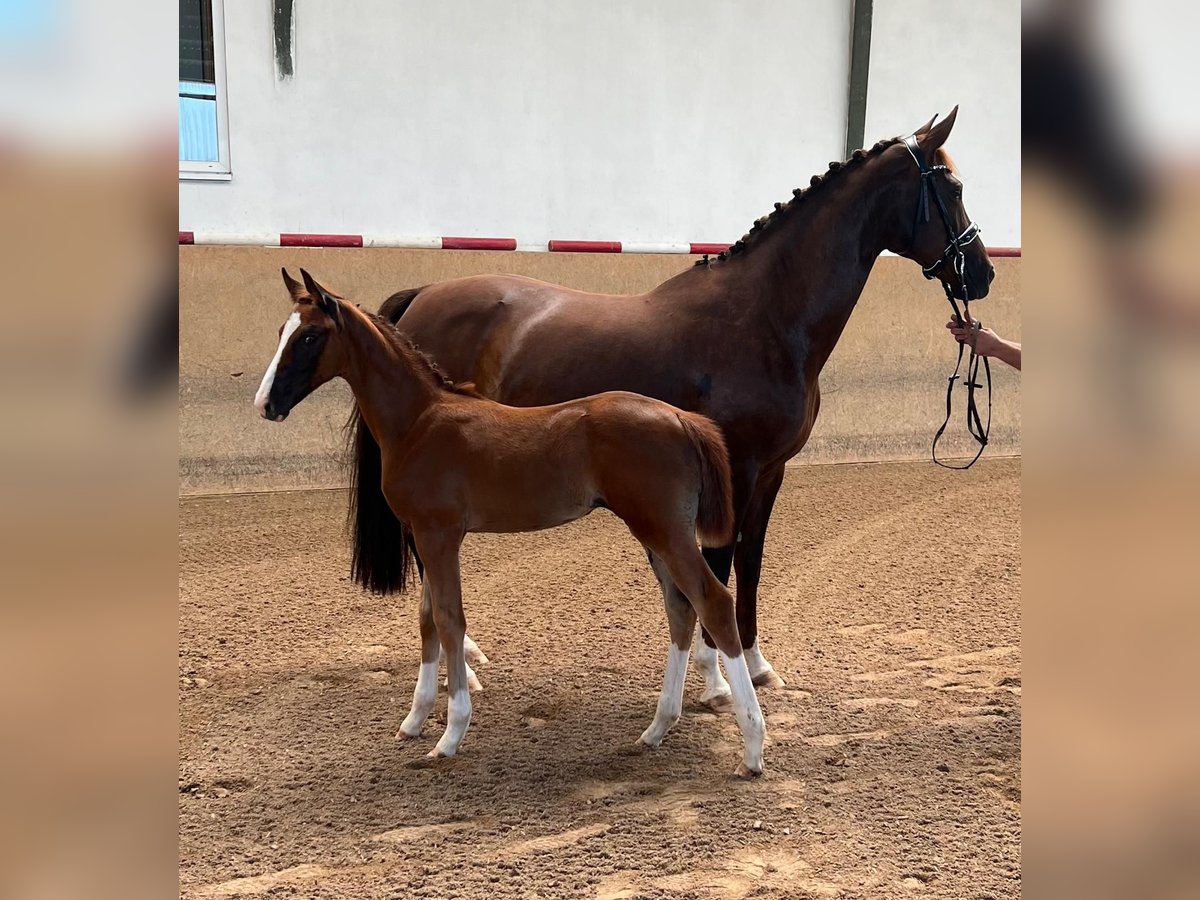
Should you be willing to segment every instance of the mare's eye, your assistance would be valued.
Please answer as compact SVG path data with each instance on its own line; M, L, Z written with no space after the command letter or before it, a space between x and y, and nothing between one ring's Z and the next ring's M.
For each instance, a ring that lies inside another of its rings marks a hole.
M303 340L305 344L311 344L315 342L316 338L314 334L309 333L304 336Z

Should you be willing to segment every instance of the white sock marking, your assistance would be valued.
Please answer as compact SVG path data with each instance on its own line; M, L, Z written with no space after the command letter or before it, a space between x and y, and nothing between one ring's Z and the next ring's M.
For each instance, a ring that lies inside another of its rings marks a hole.
M425 721L436 703L438 661L427 662L422 662L419 669L416 686L414 690L412 706L409 713L400 725L400 731L410 737L418 736Z
M679 649L673 643L670 647L662 691L659 699L655 717L651 724L641 736L641 741L650 746L658 746L671 728L681 716L684 687L690 648Z
M469 662L472 660L479 665L487 665L488 659L469 634L464 634L464 650Z
M766 672L774 672L773 667L765 658L760 650L757 638L751 647L744 650L744 654L746 658L747 665L752 677L756 677Z
M446 730L436 745L435 752L447 757L454 756L469 727L472 709L472 704L469 690L465 686L451 694L448 706L447 725Z
M293 312L284 324L277 350L268 367L254 401L254 405L261 415L265 415L265 410L273 383L277 368L289 338L300 327L300 316L299 312Z
M729 676L735 713L744 741L744 763L751 772L761 773L763 765L763 748L766 732L764 719L745 659L745 654L740 654L732 659L721 652L721 659Z
M700 700L708 701L718 697L730 696L731 691L730 686L720 671L716 649L707 645L702 635L698 633L694 641L696 645L695 662L696 668L703 676L705 683L705 690Z

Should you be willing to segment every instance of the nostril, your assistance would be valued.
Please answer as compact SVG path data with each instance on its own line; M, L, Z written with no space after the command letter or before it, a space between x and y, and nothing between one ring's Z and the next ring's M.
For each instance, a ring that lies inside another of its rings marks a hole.
M994 280L996 272L994 267L989 267L988 276L988 280L989 284Z

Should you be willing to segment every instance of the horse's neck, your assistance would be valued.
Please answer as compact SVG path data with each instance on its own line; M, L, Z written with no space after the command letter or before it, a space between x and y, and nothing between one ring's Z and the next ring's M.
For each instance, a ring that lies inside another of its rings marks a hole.
M875 260L885 247L880 224L881 203L880 174L864 168L842 174L838 183L826 185L817 195L799 200L803 206L757 237L756 244L729 261L729 277L747 286L749 299L761 312L760 320L792 345L810 374L816 376L833 350L863 290Z
M361 313L355 311L345 316L345 335L347 347L347 362L343 377L349 383L364 419L376 440L382 446L387 442L401 439L428 408L438 401L440 392L416 361L407 355L381 334L375 325Z

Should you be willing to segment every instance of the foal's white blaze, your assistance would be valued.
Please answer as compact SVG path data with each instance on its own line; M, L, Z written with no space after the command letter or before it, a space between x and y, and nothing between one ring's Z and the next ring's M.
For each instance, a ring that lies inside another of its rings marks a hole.
M437 683L438 661L422 662L420 666L411 709L400 726L399 736L416 737L420 734L423 724L435 705L437 696Z
M690 647L681 649L671 643L663 685L654 720L641 736L641 742L650 746L658 746L670 729L678 720L681 714L684 689Z
M261 416L266 417L266 407L277 368L289 338L301 325L299 312L293 312L284 324L277 350L269 365L259 389L255 397L254 404Z
M704 640L703 635L698 633L695 639L696 648L695 661L697 670L702 674L705 682L705 688L701 698L702 702L707 702L720 697L728 697L731 693L730 686L720 671L716 649L708 646Z
M763 768L763 748L766 732L765 723L747 665L744 653L732 658L720 653L721 659L729 676L732 693L735 714L744 742L744 768L751 774L760 774ZM740 769L738 774L747 774Z

